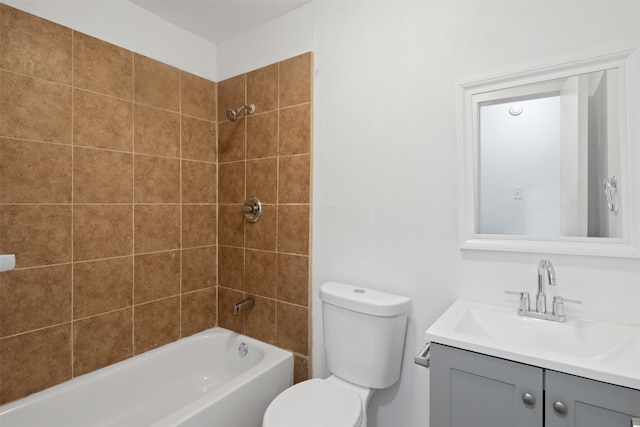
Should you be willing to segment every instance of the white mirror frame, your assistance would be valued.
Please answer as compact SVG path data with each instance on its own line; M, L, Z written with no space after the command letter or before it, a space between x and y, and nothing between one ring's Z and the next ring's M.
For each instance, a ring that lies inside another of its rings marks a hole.
M461 249L564 254L615 257L640 258L640 139L640 53L634 49L617 53L564 62L559 65L554 65L462 84L458 88L458 142L460 175L459 196L459 228ZM619 195L623 205L623 238L611 238L534 236L480 234L476 233L479 165L478 133L474 123L474 108L473 97L483 93L612 68L619 69L619 123L621 171Z

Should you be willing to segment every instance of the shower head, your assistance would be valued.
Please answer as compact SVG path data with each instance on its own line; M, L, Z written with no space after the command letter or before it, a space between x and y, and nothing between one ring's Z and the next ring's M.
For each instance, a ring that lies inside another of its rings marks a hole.
M238 109L232 109L230 108L226 110L226 114L227 118L231 121L236 121L238 118L240 113L244 110L246 110L247 114L251 114L255 113L256 109L255 105L253 104L248 104L250 105L246 105L236 108Z

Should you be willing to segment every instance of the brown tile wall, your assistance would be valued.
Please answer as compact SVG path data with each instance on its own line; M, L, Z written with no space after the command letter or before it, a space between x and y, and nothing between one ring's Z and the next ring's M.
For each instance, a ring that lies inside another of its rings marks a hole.
M0 405L218 324L295 352L295 382L310 378L310 267L312 54L308 53L227 80L218 84L42 19L0 4L0 235L0 252L17 254L17 270L0 275ZM239 211L243 200L251 195L261 198L265 213L257 224L247 224ZM257 113L233 123L226 119L225 108L256 103ZM248 296L255 298L255 308L238 316L230 315L232 304Z
M219 186L218 261L218 324L292 351L295 355L295 382L310 378L310 290L311 140L312 54L307 53L218 83L218 133ZM257 196L262 201L263 215L257 223L247 223L241 213L243 199ZM245 104L255 104L257 111L234 122L228 121L225 114L226 107L236 108ZM232 304L248 297L255 298L255 307L236 316L232 315Z
M16 253L17 270L0 275L0 403L4 403L215 325L216 319L217 229L216 84L188 73L45 20L0 3L0 253Z

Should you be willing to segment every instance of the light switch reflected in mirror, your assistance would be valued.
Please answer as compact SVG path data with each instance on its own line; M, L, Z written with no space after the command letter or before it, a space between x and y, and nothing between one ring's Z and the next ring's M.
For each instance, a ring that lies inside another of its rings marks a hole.
M638 209L637 159L637 125L628 120L638 102L638 59L635 51L626 51L465 84L460 86L461 160L462 185L460 229L463 249L480 249L638 257L637 220L630 220Z

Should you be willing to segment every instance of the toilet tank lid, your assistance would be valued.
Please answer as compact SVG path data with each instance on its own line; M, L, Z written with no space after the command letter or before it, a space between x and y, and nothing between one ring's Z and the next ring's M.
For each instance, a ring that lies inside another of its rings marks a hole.
M324 302L346 309L375 316L388 317L397 315L408 312L410 305L410 299L406 297L391 294L384 292L337 282L327 282L320 286L320 299Z

